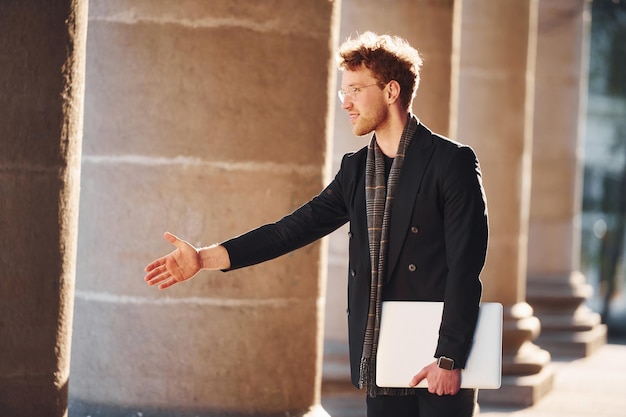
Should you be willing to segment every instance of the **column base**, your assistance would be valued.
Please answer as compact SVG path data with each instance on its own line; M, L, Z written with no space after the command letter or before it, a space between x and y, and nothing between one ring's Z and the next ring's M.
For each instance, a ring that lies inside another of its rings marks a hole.
M540 322L533 314L533 310L525 301L506 307L503 319L503 346L502 369L503 374L501 388L497 390L479 390L479 402L483 404L506 406L527 407L535 404L553 389L554 371L550 365L551 357L550 353L531 342L540 334Z
M502 385L500 389L496 390L479 390L478 397L479 404L488 405L511 406L528 407L534 405L547 394L552 390L554 381L554 369L550 366L546 366L537 374L526 376L504 376L502 379Z
M573 271L567 276L529 276L528 281L527 301L533 306L535 314L541 321L541 333L534 342L549 351L553 356L561 358L580 358L589 356L607 342L607 327L601 323L600 315L585 305L585 301L593 294L593 288L587 283L584 275L578 271Z
M607 328L605 324L600 324L587 331L548 331L544 330L535 341L536 344L549 351L553 357L562 359L569 358L582 358L587 357L596 352L599 348L607 343Z

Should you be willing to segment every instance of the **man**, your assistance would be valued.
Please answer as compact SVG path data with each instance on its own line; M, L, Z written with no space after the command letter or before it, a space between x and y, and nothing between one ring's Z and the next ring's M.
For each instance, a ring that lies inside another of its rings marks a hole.
M401 38L367 32L355 39L349 39L341 46L339 67L343 70L340 98L356 136L374 132L369 146L345 156L333 181L318 196L274 224L268 224L220 244L198 249L169 233L164 235L177 249L146 267L146 281L163 289L193 277L200 269L231 270L273 259L310 243L330 233L345 223L350 222L348 304L350 359L353 385L366 389L368 416L457 417L472 416L477 393L471 389L460 389L460 371L465 365L475 328L482 288L479 276L485 261L488 233L486 204L478 161L472 149L430 132L410 111L419 82L419 71L422 61L417 51ZM432 363L417 372L409 385L416 386L423 378L428 380L428 389L394 389L375 386L375 366L381 303L388 300L413 301L444 301L444 310L437 348Z

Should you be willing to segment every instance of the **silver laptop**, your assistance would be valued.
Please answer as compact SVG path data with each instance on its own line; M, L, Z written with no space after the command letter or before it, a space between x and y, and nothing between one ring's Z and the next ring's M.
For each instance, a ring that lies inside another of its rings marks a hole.
M435 361L434 355L437 345L443 309L443 302L422 302L388 301L383 303L377 357L376 382L379 387L390 387L407 388L411 380L422 368ZM481 303L478 320L473 343L465 369L462 369L461 388L498 389L501 384L502 362L502 305L498 303ZM417 388L427 388L427 381L422 381Z

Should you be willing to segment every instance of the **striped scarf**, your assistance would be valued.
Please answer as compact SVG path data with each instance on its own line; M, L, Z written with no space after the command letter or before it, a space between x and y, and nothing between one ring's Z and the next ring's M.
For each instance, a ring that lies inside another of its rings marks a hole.
M375 383L376 355L380 327L382 291L385 274L391 209L392 204L402 168L406 151L417 129L418 122L416 117L410 114L401 137L397 153L392 165L388 180L385 176L385 165L384 156L378 145L374 134L368 147L365 175L366 209L370 254L371 272L369 307L361 363L359 384L360 388L365 387L369 396L374 397L378 394L391 395L396 394L409 394L408 390L377 387Z

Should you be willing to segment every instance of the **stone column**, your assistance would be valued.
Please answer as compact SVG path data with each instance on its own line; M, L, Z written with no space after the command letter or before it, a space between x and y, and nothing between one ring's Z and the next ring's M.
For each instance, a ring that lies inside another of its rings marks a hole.
M161 236L166 229L198 245L207 245L280 218L319 192L326 182L326 152L335 97L333 47L337 3L324 0L304 2L241 2L237 8L230 0L170 2L96 0L91 2L89 24L83 192L81 204L77 290L70 398L77 413L111 417L140 413L152 416L243 415L327 415L320 405L325 244L317 243L273 261L240 271L203 273L195 279L162 292L144 285L142 268L153 259L174 249Z
M589 22L588 1L555 0L539 2L539 29L535 97L535 114L529 240L527 300L533 307L542 324L542 331L536 342L554 355L581 357L589 355L606 341L606 326L602 325L599 314L593 312L584 304L594 291L580 271L580 220L581 210L582 140L586 90L586 74L584 62L587 57L585 45Z
M532 343L540 331L540 323L525 299L528 219L530 194L535 56L536 46L537 0L504 0L496 2L485 0L464 0L462 20L458 135L475 149L481 162L490 215L490 240L486 266L482 276L484 284L484 301L500 301L504 306L503 363L503 387L499 390L481 390L479 400L483 403L494 403L518 405L532 405L552 387L553 372L549 366L551 354Z
M0 269L0 409L0 415L15 417L50 416L67 416L67 403L77 235L87 13L87 1L68 0L52 2L0 2L1 29L0 42L0 107L2 111L0 130Z
M343 42L346 38L369 30L381 34L392 34L405 38L420 51L425 61L421 73L421 82L413 108L416 115L430 128L439 133L454 136L456 118L449 115L457 109L450 104L456 99L451 95L458 90L453 88L451 75L453 54L453 13L460 11L459 1L399 0L376 2L365 0L342 0L339 42ZM345 315L347 304L347 298L348 228L344 227L331 235L329 241L328 281L325 331L324 378L325 391L334 391L338 384L350 386L347 344L347 327ZM338 169L343 155L367 145L371 136L356 137L352 134L346 111L336 101L333 149L333 175ZM338 84L342 78L338 71Z

